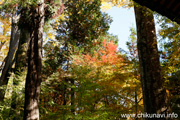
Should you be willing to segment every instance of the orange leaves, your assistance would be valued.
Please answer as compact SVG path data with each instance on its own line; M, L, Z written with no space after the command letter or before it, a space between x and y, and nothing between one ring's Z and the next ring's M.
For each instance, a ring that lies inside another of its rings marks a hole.
M120 56L117 52L117 46L113 41L107 42L105 39L102 43L102 46L98 49L100 50L94 51L91 55L90 53L79 55L73 56L73 63L74 67L77 66L81 67L81 69L85 67L88 70L90 70L87 75L91 78L92 76L92 78L98 75L101 79L101 76L103 79L106 78L107 82L110 82L111 80L116 81L113 77L114 73L118 71L119 72L124 70L121 69L123 65L124 67L124 60L121 55ZM113 81L112 84L114 84ZM104 83L104 80L103 81Z
M112 42L113 41L108 42L107 43L105 39L103 43L102 42L103 46L103 47L96 52L97 51L94 51L94 55L91 55L87 54L83 55L83 58L84 62L91 64L93 64L95 66L99 66L107 64L112 65L113 65L121 61L122 63L122 59L117 53L117 45Z
M89 52L85 54L78 55L74 55L73 58L73 70L75 78L79 81L80 86L83 87L78 91L82 91L85 92L80 94L83 94L83 98L79 98L85 103L89 105L87 106L92 106L92 103L96 102L97 109L104 109L105 106L109 109L116 110L122 109L127 111L133 107L134 103L134 97L135 89L137 93L138 92L137 98L139 102L141 96L139 96L140 90L138 91L134 88L138 88L139 87L135 84L136 80L136 79L133 78L132 71L130 64L128 64L126 57L118 53L117 48L117 43L116 45L113 41L109 41L105 40L93 48L94 52ZM91 108L85 107L85 111ZM137 78L139 78L138 74L137 76L136 74ZM105 104L108 103L108 105Z
M99 50L98 52L100 56L101 59L100 60L102 64L111 64L111 65L115 64L120 60L120 56L118 56L117 51L117 45L112 42L113 41L107 42L105 41L107 40L104 40L103 45L103 49Z
M168 89L166 89L166 93L169 98L170 93Z
M105 50L103 51L107 52L103 55L106 55L102 57L103 62L106 64L106 63L111 64L113 64L111 65L118 63L116 62L120 62L121 58L116 52L117 48L117 45L116 45L111 42L107 43L107 45L105 46Z
M117 45L112 41L108 42L105 40L104 40L101 47L99 47L99 50L95 51L91 54L89 53L81 55L74 56L73 58L73 62L75 66L79 66L81 69L82 71L82 68L85 68L90 71L86 74L86 78L88 75L88 78L94 78L98 77L98 80L95 82L97 83L104 86L111 84L112 87L113 85L115 89L116 88L122 87L122 84L119 84L119 77L117 78L116 74L118 74L122 72L122 74L124 70L123 66L126 64L124 64L124 60L121 55L120 56L117 52Z
M117 47L117 45L112 42L114 41L106 42L106 40L104 40L103 45L105 49L106 47L107 51L107 52L115 54L113 53L116 53Z

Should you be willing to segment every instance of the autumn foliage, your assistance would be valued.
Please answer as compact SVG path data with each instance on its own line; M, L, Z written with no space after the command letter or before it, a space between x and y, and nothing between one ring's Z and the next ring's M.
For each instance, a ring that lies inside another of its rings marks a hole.
M105 40L104 40L102 48L101 47L98 51L94 51L93 55L86 53L88 54L81 54L83 55L79 57L80 59L80 57L84 59L84 61L82 62L89 64L93 64L95 66L112 65L113 65L117 64L121 62L123 62L123 60L120 56L120 55L117 54L117 47L118 47L117 45L113 43L113 41L108 42ZM74 60L75 65L76 64L80 64L81 62L78 58Z

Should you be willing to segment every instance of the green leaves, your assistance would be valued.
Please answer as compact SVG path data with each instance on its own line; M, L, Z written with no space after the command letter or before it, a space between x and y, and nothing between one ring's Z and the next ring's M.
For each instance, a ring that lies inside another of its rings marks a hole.
M100 6L101 2L99 0L95 0L92 2L81 0L77 1L69 0L65 3L66 9L64 13L66 15L66 19L62 20L59 20L60 25L59 25L57 30L59 34L66 35L68 35L68 40L71 44L78 45L78 46L85 45L91 43L92 43L92 41L96 39L101 35L102 35L107 32L108 28L109 28L109 24L111 21L111 19L105 14L100 12ZM62 29L66 29L66 32L62 30Z

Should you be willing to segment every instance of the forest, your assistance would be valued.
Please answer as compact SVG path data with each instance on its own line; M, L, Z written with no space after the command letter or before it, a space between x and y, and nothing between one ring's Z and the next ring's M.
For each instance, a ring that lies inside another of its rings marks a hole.
M96 120L148 120L152 119L165 120L180 120L180 26L179 24L156 12L131 0L0 0L0 120ZM110 34L108 31L113 20L105 11L114 6L129 9L133 7L136 21L136 28L133 27L129 28L130 33L129 39L126 43L128 50L124 50L118 47L118 42L121 42L116 35ZM154 28L158 25L159 27L158 31Z

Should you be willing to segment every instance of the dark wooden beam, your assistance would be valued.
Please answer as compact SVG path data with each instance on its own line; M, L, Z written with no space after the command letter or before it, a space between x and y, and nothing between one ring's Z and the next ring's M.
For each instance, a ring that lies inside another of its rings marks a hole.
M145 6L152 10L157 12L162 15L167 17L173 21L178 22L176 23L180 24L180 0L134 0L134 1L143 6Z

